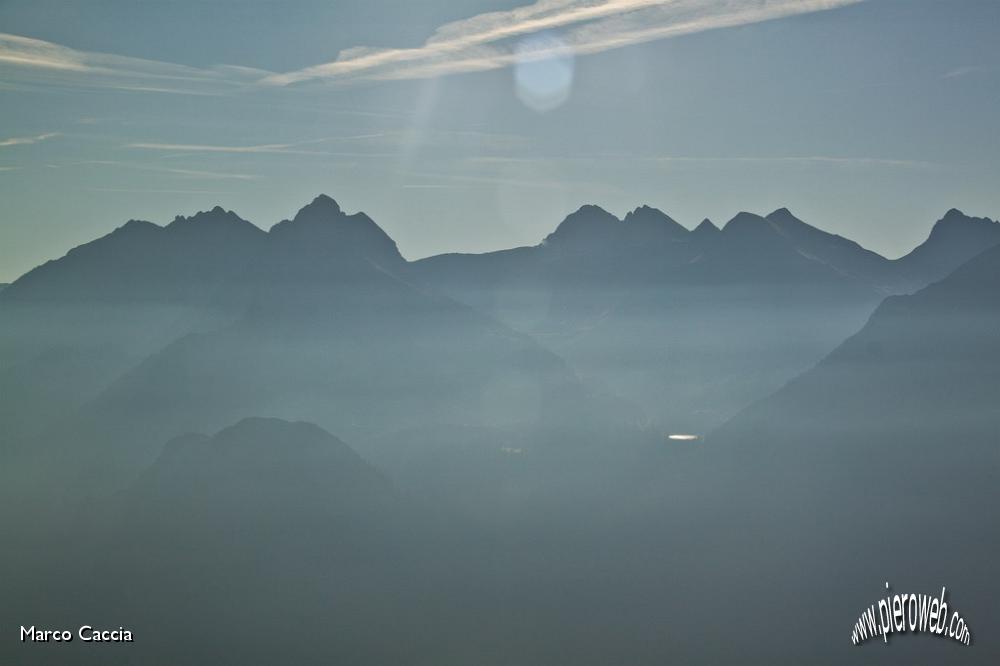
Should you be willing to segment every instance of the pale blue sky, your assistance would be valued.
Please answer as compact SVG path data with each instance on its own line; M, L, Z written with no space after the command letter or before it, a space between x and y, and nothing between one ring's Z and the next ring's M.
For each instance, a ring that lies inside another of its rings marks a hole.
M160 223L219 204L266 228L324 191L350 211L365 210L394 237L409 259L447 251L479 251L539 242L570 210L594 202L620 215L642 203L659 207L690 228L707 215L720 224L741 210L765 213L785 205L805 220L893 257L910 250L949 207L992 217L1000 216L1000 55L996 46L1000 3L993 0L641 0L445 1L109 0L0 0L0 282L136 217Z

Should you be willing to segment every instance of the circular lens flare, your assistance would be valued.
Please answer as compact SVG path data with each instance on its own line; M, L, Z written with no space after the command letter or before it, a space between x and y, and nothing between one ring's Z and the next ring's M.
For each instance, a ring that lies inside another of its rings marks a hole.
M574 72L574 59L572 51L562 40L553 35L543 33L525 38L516 47L517 64L514 69L515 87L518 98L528 107L538 112L546 112L557 108L568 99L572 85Z

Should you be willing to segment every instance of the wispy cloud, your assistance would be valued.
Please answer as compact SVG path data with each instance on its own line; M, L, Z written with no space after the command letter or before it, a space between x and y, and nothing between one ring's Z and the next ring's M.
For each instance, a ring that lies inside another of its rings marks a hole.
M59 133L53 132L33 136L6 138L8 139L0 139L0 147L4 147L20 145L25 145L37 143L43 141L59 136Z
M542 59L559 53L590 54L644 42L720 28L743 25L799 14L826 10L857 3L865 0L539 0L533 4L506 11L491 12L443 25L420 47L407 49L359 47L343 50L334 61L291 72L267 76L262 81L267 84L284 85L315 79L340 80L426 78L462 72L490 70L510 66L525 56L517 51L517 38L541 32L559 32L559 39L549 48L534 49L529 56L533 59Z
M293 144L267 144L240 146L226 145L159 143L144 143L140 142L127 144L126 148L142 149L158 151L192 152L227 153L284 153L299 154L313 152L293 149Z
M147 169L187 177L203 179L249 180L257 180L261 176L248 174L219 172L187 169L169 168L151 168Z
M191 144L177 143L145 142L137 142L126 144L126 148L160 151L183 152L225 153L249 154L255 153L270 154L293 154L306 155L310 154L325 155L329 152L302 149L306 146L334 142L349 142L380 138L386 136L384 132L370 133L346 136L328 137L300 142L246 145Z
M963 77L988 71L988 67L981 65L973 65L969 66L965 66L954 69L945 73L942 77L946 79Z
M228 195L235 194L235 192L211 190L193 190L171 189L113 188L85 188L86 191L113 193L136 193L159 194L175 194L198 195Z
M309 80L340 81L414 79L508 67L524 59L537 60L568 53L578 55L593 54L634 44L727 27L732 27L855 4L866 0L538 0L532 4L505 11L489 12L440 26L422 46L414 48L379 48L360 46L340 51L336 60L290 72L274 73L258 69L227 65L202 68L104 53L83 51L34 38L0 33L0 69L19 73L22 80L144 92L216 95L263 85L282 86ZM555 38L527 53L518 49L520 38L544 32Z
M652 158L656 161L662 162L717 163L787 163L797 164L820 164L850 166L879 166L917 168L928 168L944 166L937 163L927 161L871 157L851 157L812 155L804 156L744 156L722 157L690 157L668 156Z
M423 129L406 128L359 134L327 137L294 142L243 145L157 142L135 142L124 144L124 148L179 153L285 154L302 155L363 157L396 157L401 148L431 144L438 150L478 150L505 151L530 146L530 141L524 136L508 133L498 133L466 130ZM392 148L395 152L371 152L332 150L320 146L343 144L360 147Z
M122 168L133 170L154 172L168 174L186 178L205 179L240 180L257 180L261 176L250 174L210 171L183 168L165 167L112 160L82 160L59 165L53 164L45 165L49 168L57 168L79 166L100 166Z
M478 156L466 159L468 163L486 165L521 164L556 162L605 162L613 160L624 160L632 163L647 162L669 164L774 164L852 166L874 166L908 168L941 168L947 165L932 161L860 156L797 155L785 156L680 156L672 155L644 156L631 153L604 153L600 154L578 155L555 157L513 156Z
M116 89L189 94L217 94L223 90L244 87L270 74L266 71L244 67L221 65L208 68L197 68L176 64L104 53L83 51L38 39L0 32L0 70L33 82L59 83Z

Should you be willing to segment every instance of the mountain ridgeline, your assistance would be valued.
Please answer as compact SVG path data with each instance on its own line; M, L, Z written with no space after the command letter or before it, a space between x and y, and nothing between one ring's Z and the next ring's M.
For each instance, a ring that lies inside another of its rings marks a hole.
M809 627L829 626L858 611L855 602L889 579L896 590L904 579L909 590L932 590L947 586L962 614L988 626L1000 619L995 601L998 588L992 573L1000 546L1000 534L988 511L1000 502L997 481L1000 465L1000 267L1000 247L993 247L972 259L945 278L912 295L888 297L864 326L813 368L718 429L705 445L704 472L714 478L720 528L718 547L742 552L755 577L727 575L718 581L740 596L768 595L788 599L807 587L812 595L830 602L810 607L807 613L787 605L765 621L786 627L789 639L782 647L783 653L813 654L818 640ZM897 640L898 659L929 662L955 659L944 644ZM994 659L1000 645L982 629L976 638L980 660ZM845 663L847 653L830 658L831 663ZM750 630L763 631L763 620Z
M111 656L111 663L469 663L880 663L890 653L909 664L954 661L953 644L914 637L860 653L847 640L851 624L890 579L901 590L933 593L945 584L976 633L971 662L997 663L995 566L1000 534L978 508L995 506L1000 422L1000 223L950 210L909 255L892 261L779 209L765 216L742 212L720 227L706 220L690 231L660 211L643 205L620 219L596 206L582 206L535 246L407 261L375 221L322 196L266 231L220 207L160 225L135 220L28 273L0 291L0 522L9 543L0 563L19 574L2 581L2 624L131 625L139 639ZM55 646L74 663L108 663L110 653L84 645L40 646L3 641L0 662L49 663Z
M742 212L720 229L707 220L691 232L660 211L643 205L620 220L596 206L580 207L538 245L479 255L444 255L407 263L390 237L364 213L346 214L332 198L323 195L267 232L219 207L160 226L135 220L24 275L0 293L0 386L9 397L0 409L10 456L78 456L122 483L156 455L135 440L155 443L187 430L215 430L247 416L264 415L311 421L356 442L419 429L453 432L455 426L534 432L564 442L566 428L595 433L642 429L705 432L811 366L860 326L885 295L912 292L1000 240L1000 224L951 211L935 225L927 241L908 256L892 262L843 238L811 227L783 208L764 217Z
M740 212L720 230L707 220L690 232L658 210L643 206L620 220L597 207L587 205L566 218L540 245L478 255L441 255L416 262L413 267L421 281L518 329L533 335L570 363L584 381L630 400L659 429L706 432L808 368L859 327L884 296L911 292L952 271L967 259L1000 240L1000 223L966 218L954 210L934 226L930 238L909 256L893 262L848 240L812 227L782 208L764 217Z

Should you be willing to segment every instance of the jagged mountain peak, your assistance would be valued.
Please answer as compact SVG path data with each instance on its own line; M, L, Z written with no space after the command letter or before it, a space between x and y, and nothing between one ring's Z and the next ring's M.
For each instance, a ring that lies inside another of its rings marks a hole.
M560 225L596 224L601 224L614 225L620 222L618 218L606 210L599 206L594 204L586 204L581 206L575 211L569 214Z
M302 208L296 215L296 220L303 216L322 215L338 215L343 214L341 207L332 197L321 193L313 199L314 200Z
M839 236L825 231L808 223L797 217L787 208L782 207L770 213L764 218L779 232L798 241L809 239L821 242L834 239L846 240Z
M227 230L252 234L263 234L262 230L230 210L226 210L217 205L208 211L200 211L191 216L186 217L179 215L164 228L171 232L200 232L208 230L218 231Z
M286 251L293 251L304 257L318 258L332 253L340 257L357 257L373 262L384 268L391 268L405 263L395 243L389 235L365 213L346 214L335 200L322 194L297 212L294 218L277 223L269 231L270 238Z
M646 205L642 205L627 214L622 222L634 229L652 231L656 233L666 233L679 236L687 234L687 230L661 210Z
M940 226L952 226L962 224L966 224L972 226L987 226L999 224L998 222L986 217L975 217L967 215L957 208L951 208L946 212L944 216L935 223L935 227Z
M787 207L781 207L768 214L764 218L780 231L785 233L806 232L810 231L813 232L827 233L795 216Z
M731 235L735 233L740 234L753 232L763 230L771 230L772 226L767 219L756 214L744 211L740 211L721 228L723 232Z
M977 218L969 216L953 207L934 225L927 239L910 253L898 260L904 269L921 275L925 281L935 281L944 277L959 266L986 249L1000 244L1000 222L984 217Z
M304 206L290 219L283 220L270 228L270 233L285 233L294 228L314 227L319 228L337 226L342 226L344 220L358 217L358 215L348 216L334 199L324 194L320 194L308 204ZM371 220L367 216L363 216L364 220Z
M691 232L693 233L702 236L714 235L722 231L708 218L706 218Z
M620 220L612 214L597 205L588 204L582 206L564 219L558 226L545 240L546 244L559 243L572 243L587 242L597 240L607 240L615 236L619 230Z
M131 219L116 229L111 233L120 232L130 232L143 231L158 230L162 228L158 225L152 222L138 219Z

